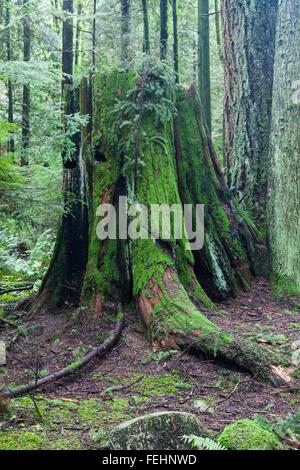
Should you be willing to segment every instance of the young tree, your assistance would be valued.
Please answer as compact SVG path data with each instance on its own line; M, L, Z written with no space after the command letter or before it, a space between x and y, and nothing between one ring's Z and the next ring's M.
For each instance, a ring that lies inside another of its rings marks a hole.
M220 18L220 4L219 0L214 0L215 14L215 19L216 37L219 55L222 62L222 51L221 53L222 47L221 31Z
M300 109L300 0L282 0L279 5L276 39L274 70L274 77L270 147L268 199L268 222L272 267L277 276L287 278L290 285L295 284L300 293L300 252L299 248L300 232L300 167L299 163L300 149L300 137L299 133Z
M92 59L93 71L95 71L96 55L95 57L96 49L96 20L97 4L97 0L94 0L93 5L93 30L92 39L93 37L92 44Z
M11 42L10 25L9 27L10 21L10 1L7 2L6 11L6 26L7 30L6 34L7 56L7 61L10 62L11 60ZM14 121L13 110L13 89L12 82L9 78L8 83L8 122L12 125ZM9 141L8 147L8 151L10 152L14 152L15 145L14 144L14 139L12 136Z
M79 51L81 31L81 21L82 7L82 3L80 0L78 3L77 10L77 14L76 31L75 50L75 57L74 62L75 66L78 66L79 62ZM93 54L94 52L94 47L93 49ZM94 35L93 33L93 37L94 39ZM94 64L94 59L93 62Z
M272 99L273 72L275 45L275 34L278 4L278 0L261 0L232 2L231 0L223 0L221 8L223 43L223 58L225 81L224 118L225 157L229 176L228 185L236 188L238 198L257 217L265 212L267 185L267 171L269 163L269 142Z
M168 0L160 0L160 20L161 24L160 31L160 59L164 61L167 57L168 43Z
M210 79L210 50L209 17L209 0L198 0L198 71L199 93L203 107L205 118L209 130L211 133L211 102Z
M150 52L150 46L149 27L149 21L148 4L148 0L142 0L143 13L144 33L143 48L143 52L147 53L148 55Z
M30 85L27 83L23 85L23 94L22 117L22 145L21 166L28 165L28 153L30 137ZM26 14L23 20L24 47L24 61L29 63L31 52L31 31L30 20L29 15ZM28 6L28 0L24 0L24 8L26 13Z
M173 44L174 64L174 68L175 72L176 82L179 83L179 63L178 42L178 19L177 4L177 0L172 0L172 6L173 26Z
M124 68L128 69L129 54L130 34L130 0L121 0L121 61Z

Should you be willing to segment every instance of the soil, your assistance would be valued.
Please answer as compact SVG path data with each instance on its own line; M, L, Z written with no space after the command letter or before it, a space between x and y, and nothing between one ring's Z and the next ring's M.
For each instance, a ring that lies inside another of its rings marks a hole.
M167 358L155 354L145 336L137 330L136 314L134 310L126 312L126 326L119 342L106 357L94 360L86 367L72 376L38 390L33 396L15 399L10 403L12 417L1 423L1 432L0 448L9 448L12 437L15 448L74 449L94 449L102 446L110 429L125 420L156 411L184 411L196 414L215 436L234 421L259 415L272 423L295 412L299 403L297 396L299 385L296 378L288 385L278 387L255 380L251 375L228 364L219 363L208 357L195 357L187 351L178 352ZM13 310L5 313L5 318L18 323L18 329L8 324L0 322L0 339L10 346L7 356L7 364L0 369L0 389L27 383L42 375L47 375L77 360L102 342L114 330L116 310L115 304L106 304L103 315L97 316L87 309L72 309L68 306L61 312L44 312L34 316ZM266 278L256 278L251 293L240 293L239 297L217 304L217 309L208 315L209 319L224 329L260 342L276 351L291 354L294 342L299 339L299 302L296 298L275 297Z

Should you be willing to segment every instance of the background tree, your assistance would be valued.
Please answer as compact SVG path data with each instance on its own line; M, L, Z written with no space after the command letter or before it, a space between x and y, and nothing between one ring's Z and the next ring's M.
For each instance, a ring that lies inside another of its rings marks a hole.
M177 4L177 0L172 0L172 6L173 26L173 48L174 66L176 81L178 84L179 80L179 62L178 41L178 21Z
M211 102L210 79L210 43L209 4L209 0L198 0L198 73L199 93L201 101L203 105L204 113L207 125L210 132L211 132Z
M121 61L124 67L124 68L128 68L129 64L129 54L130 32L130 0L121 0L121 13L122 17L121 26Z
M276 39L273 94L272 119L270 146L268 201L268 216L269 238L271 253L272 268L278 277L286 278L292 291L292 285L296 285L296 291L300 292L300 251L299 247L300 233L300 168L299 164L300 146L299 124L300 120L300 52L299 48L300 38L300 5L299 0L282 0L279 5Z
M28 154L30 135L30 87L29 83L23 84L23 97L22 124L22 150L21 165L28 165ZM26 11L28 7L28 0L24 0L25 16L23 20L24 47L23 57L25 62L29 62L31 53L31 31L30 20L29 16Z
M7 61L10 62L11 60L11 45L10 22L10 3L8 0L6 8L6 26L7 30L6 33L7 55ZM14 120L13 115L13 87L12 82L9 78L8 83L8 123L13 124ZM14 139L12 136L9 141L8 150L10 152L14 152L15 145L14 144Z
M168 0L160 0L160 59L164 61L167 57L168 45Z
M144 34L143 46L143 50L145 53L149 53L150 51L150 45L149 26L149 21L148 4L148 0L142 0L143 14Z
M278 0L258 0L250 3L245 0L238 2L222 0L222 14L223 58L225 81L224 118L225 159L228 171L228 185L236 188L238 198L251 213L258 219L264 221L267 185L267 170L269 163L269 144L272 97L273 73L275 46L275 34L278 4Z

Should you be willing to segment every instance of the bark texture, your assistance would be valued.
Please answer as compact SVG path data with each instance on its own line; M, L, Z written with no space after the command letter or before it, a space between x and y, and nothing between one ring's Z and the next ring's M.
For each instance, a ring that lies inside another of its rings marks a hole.
M270 150L268 203L269 238L271 253L272 267L276 274L283 277L287 277L289 281L295 283L300 293L300 163L299 159L300 153L300 53L300 0L281 0L279 7L276 42L276 52L275 57L271 137Z
M278 0L242 0L237 2L229 0L222 0L221 10L223 43L223 59L225 78L224 124L225 154L228 172L228 186L235 186L239 200L244 202L246 207L251 210L253 215L258 216L260 209L264 209L266 199L270 125L272 98L273 69L275 46L275 36Z

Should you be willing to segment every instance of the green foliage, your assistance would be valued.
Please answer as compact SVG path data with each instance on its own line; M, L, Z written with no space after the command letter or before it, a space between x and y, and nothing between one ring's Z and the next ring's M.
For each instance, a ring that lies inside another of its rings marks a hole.
M254 417L254 421L260 426L264 429L270 432L274 433L282 438L288 437L293 440L298 441L300 440L300 407L294 414L290 414L286 419L278 418L276 424L270 422L264 418L257 414Z
M185 443L191 444L191 449L196 448L199 450L218 451L222 451L227 450L224 446L213 440L208 438L205 438L194 435L185 435L183 436L182 437L182 441L183 439Z
M139 172L144 165L143 158L138 149L143 146L147 146L154 142L160 145L166 154L167 141L160 135L152 136L148 136L143 127L143 119L149 116L156 122L156 126L162 126L171 121L176 115L176 108L174 104L174 100L176 85L174 82L174 74L173 70L165 64L152 60L146 57L137 66L137 71L136 87L129 90L124 98L117 101L112 112L114 116L113 124L108 139L112 141L119 136L118 140L119 152L124 157L123 175L127 177L129 185L133 188L133 178L135 171Z
M276 328L272 326L263 326L259 324L256 324L255 327L252 327L253 330L257 329L260 331L258 332L253 332L245 333L245 336L247 336L252 340L260 340L258 339L264 340L269 342L274 346L276 346L277 342L283 342L287 341L287 338L282 334L275 334L271 332L268 331L272 330L276 330Z

